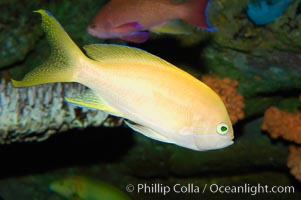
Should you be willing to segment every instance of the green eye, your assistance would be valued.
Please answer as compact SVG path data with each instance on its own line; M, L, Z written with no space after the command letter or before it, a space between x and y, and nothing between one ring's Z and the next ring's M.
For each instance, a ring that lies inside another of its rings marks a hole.
M217 132L222 135L227 134L228 133L228 129L229 129L227 124L225 123L220 123L217 127Z

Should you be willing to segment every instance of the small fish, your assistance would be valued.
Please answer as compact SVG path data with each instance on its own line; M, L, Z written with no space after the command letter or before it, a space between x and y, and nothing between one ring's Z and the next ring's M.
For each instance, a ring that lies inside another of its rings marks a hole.
M232 124L224 104L218 95L206 85L189 74L164 60L140 49L119 45L95 44L83 46L88 58L74 43L50 12L42 10L37 10L42 16L42 26L52 49L50 57L46 61L29 73L20 81L11 80L14 87L30 86L54 82L77 82L86 86L90 89L76 97L65 97L66 101L75 105L104 111L112 115L124 118L127 125L136 131L150 138L167 143L171 143L194 150L206 150L222 148L232 144L233 134Z
M130 200L129 196L119 189L109 184L99 180L97 180L82 176L72 176L63 179L52 182L49 186L49 190L54 192L58 194L67 199L76 200Z
M209 23L207 17L207 7L210 1L211 0L192 0L182 3L175 3L174 0L112 0L102 7L97 13L87 28L87 32L93 36L104 39L115 38L119 38L126 41L137 43L141 43L146 41L150 35L149 31L157 33L184 34L190 34L191 32L183 22L183 21L196 27L210 31L217 31Z
M270 2L267 0L260 0L255 2L251 2L247 4L247 11L246 11L249 18L257 25L263 25L271 23L278 19L284 12L291 3L291 0L279 0L273 3L274 2Z

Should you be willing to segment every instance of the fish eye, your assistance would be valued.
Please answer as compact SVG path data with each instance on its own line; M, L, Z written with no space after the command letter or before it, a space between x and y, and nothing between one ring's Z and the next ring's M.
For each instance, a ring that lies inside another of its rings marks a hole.
M223 135L227 134L229 129L228 125L225 123L221 123L217 125L217 130L218 134Z

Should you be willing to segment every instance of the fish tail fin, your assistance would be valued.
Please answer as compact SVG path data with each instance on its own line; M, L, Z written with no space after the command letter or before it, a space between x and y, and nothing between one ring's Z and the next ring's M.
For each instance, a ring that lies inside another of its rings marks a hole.
M30 86L47 83L56 82L71 82L75 80L78 73L76 69L81 65L80 59L82 59L86 57L82 52L67 34L59 23L49 11L41 10L36 10L37 13L41 14L42 18L42 28L46 34L46 36L51 48L51 53L48 59L43 63L30 72L20 81L12 80L12 83L14 87Z
M188 2L183 4L183 6L186 8L182 9L183 20L199 28L204 29L208 31L213 32L217 31L218 30L214 27L210 25L207 14L209 3L210 5L211 0L192 0Z

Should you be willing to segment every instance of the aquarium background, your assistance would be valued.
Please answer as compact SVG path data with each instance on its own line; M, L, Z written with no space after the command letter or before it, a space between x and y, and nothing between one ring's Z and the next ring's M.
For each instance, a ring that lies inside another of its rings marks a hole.
M131 199L233 199L254 197L260 199L301 199L301 193L301 110L301 0L290 0L287 7L278 17L280 0L266 1L266 7L250 6L258 12L269 10L275 20L263 25L256 25L247 13L248 3L259 5L261 1L212 0L208 10L209 18L212 25L218 28L218 32L212 33L190 27L193 32L190 36L155 34L146 43L140 44L126 43L118 39L108 40L98 39L86 34L86 26L97 11L107 1L95 0L80 1L76 0L30 1L0 0L0 71L1 75L0 88L0 196L5 200L60 200L64 198L48 189L50 183L72 175L80 175L94 178L115 186L126 192L127 184L144 184L155 187L155 185L172 187L178 183L185 189L192 185L200 188L201 192L171 192L163 196L162 192L127 192ZM235 140L233 145L224 149L202 152L193 151L176 146L155 141L133 131L124 125L120 119L111 117L101 112L72 107L63 102L64 93L75 93L84 88L76 84L52 84L20 89L12 88L10 78L18 79L45 60L49 54L49 47L40 26L40 17L31 11L38 9L46 9L52 12L78 46L96 43L112 43L125 44L144 49L174 64L202 80L216 91L224 101L234 124ZM236 194L206 191L203 193L202 189L213 184L228 186L256 185L281 186L293 186L295 190L293 194L258 194L254 195L250 192L243 194Z

